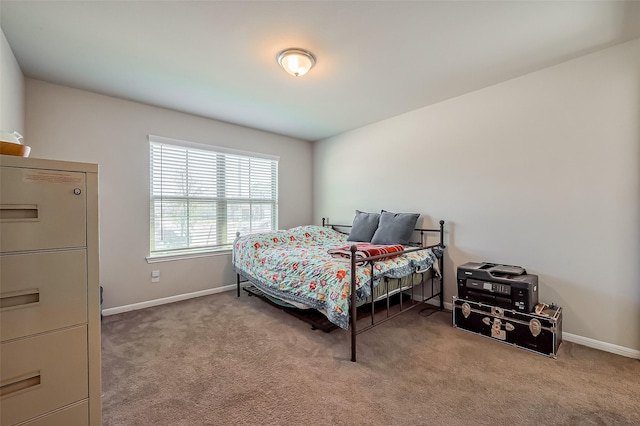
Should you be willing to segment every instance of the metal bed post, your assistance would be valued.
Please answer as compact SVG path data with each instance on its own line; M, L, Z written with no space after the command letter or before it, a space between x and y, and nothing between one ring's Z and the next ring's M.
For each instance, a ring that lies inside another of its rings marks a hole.
M375 309L374 286L374 278L373 280L374 273L373 268L374 270L374 263L372 262L368 262L370 263L371 271L370 289L371 295L371 314L370 312L371 318L371 323L372 327L375 323L374 321Z
M440 269L440 310L444 310L444 258L445 254L443 249L441 257L438 260L439 265ZM440 230L440 246L444 249L444 220L439 220Z
M235 243L238 239L240 236L240 232L236 230L236 237L234 241L234 247L232 250L232 262L235 270ZM236 275L237 285L237 297L240 297L240 289L241 285L240 279L240 275L237 271Z
M350 302L351 342L351 361L356 363L356 323L357 317L356 294L356 253L357 247L353 244L350 249L351 255L351 281Z
M422 273L420 274L421 278L421 294L422 300L424 303L425 299L425 275L426 274ZM426 245L424 237L424 230L420 228L420 245L421 247L425 247ZM413 276L411 277L412 291L414 285ZM432 287L431 292L433 296L433 280L431 280L432 284Z

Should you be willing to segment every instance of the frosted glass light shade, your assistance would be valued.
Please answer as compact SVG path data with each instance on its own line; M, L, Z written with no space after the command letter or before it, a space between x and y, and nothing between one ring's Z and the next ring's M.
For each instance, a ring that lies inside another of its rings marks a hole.
M305 75L316 63L316 59L311 52L301 49L286 49L277 55L277 61L287 73L296 77Z

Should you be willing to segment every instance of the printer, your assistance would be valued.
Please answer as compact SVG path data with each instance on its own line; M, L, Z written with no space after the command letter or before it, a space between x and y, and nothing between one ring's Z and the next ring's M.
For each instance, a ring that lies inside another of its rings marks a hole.
M506 265L483 262L469 262L457 267L458 298L475 302L479 302L520 312L531 313L538 303L538 275L527 274L525 269L519 266Z

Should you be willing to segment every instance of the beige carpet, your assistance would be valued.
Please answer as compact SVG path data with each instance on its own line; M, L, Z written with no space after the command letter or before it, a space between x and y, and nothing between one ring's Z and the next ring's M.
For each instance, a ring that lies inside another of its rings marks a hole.
M349 361L349 334L341 329L327 333L311 330L307 324L256 298L229 292L103 318L103 425L482 425L640 425L640 361L564 342L556 360L516 348L451 327L451 312L413 310L359 336L357 364Z

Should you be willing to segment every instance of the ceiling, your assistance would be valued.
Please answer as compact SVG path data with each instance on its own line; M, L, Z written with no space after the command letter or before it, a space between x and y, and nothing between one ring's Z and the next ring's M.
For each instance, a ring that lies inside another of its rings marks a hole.
M532 1L115 1L0 1L0 25L25 76L29 77L307 140L319 140L565 61L596 50L640 36L640 2ZM281 50L291 47L307 48L317 56L317 64L305 77L292 77L279 68L275 58Z

